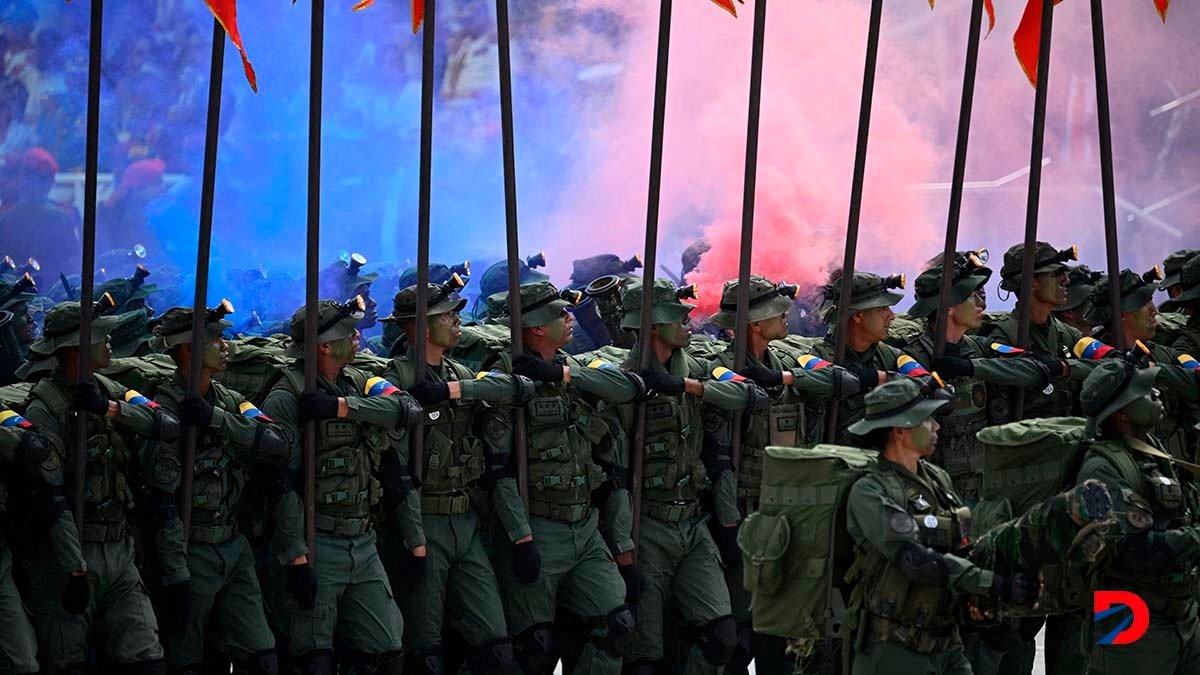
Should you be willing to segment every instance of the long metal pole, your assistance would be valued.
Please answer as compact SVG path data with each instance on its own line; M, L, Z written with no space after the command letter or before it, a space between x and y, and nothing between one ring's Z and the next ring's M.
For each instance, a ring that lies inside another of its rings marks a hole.
M1043 5L1039 39L1039 48L1032 137L1029 182L1020 292L1018 302L1018 346L1023 349L1029 346L1032 286L1034 269L1039 209L1044 138L1049 77L1050 54L1054 5L1053 0L1043 0ZM1025 398L1025 388L1018 388L1011 419L1018 420L1023 417Z
M661 188L664 130L669 58L672 0L660 0L660 10L652 130L645 241L643 259L643 275L642 302L638 334L638 344L641 368L648 368L652 362L651 343L653 295ZM632 535L635 546L639 545L645 433L645 404L640 402L635 409L635 430L630 461L630 484L633 514Z
M852 295L854 270L859 229L875 75L878 51L882 10L882 0L872 0L868 34L852 187L847 232L840 287L835 338L835 363L841 363L844 359L850 314L849 306ZM826 436L827 443L836 440L839 409L837 404L828 405Z
M953 283L955 258L959 228L966 163L981 31L984 0L973 0L969 30L952 178L945 244L942 260L943 272L934 332L935 346L934 357L941 357L945 351L950 291Z
M424 380L427 367L427 344L430 225L432 150L435 43L435 0L426 0L423 28L419 174L417 258L417 276L415 306L415 336L409 336L414 346L415 357L414 370L414 384ZM424 430L423 422L412 432L410 446L412 470L416 476L423 477L424 457Z
M191 342L191 358L187 384L187 396L199 397L203 364L203 352L206 343L207 297L215 188L215 178L218 143L225 43L225 33L219 22L214 19L210 68L210 78L202 177L198 243L196 265ZM186 543L189 539L192 510L195 455L199 429L188 426L183 437L180 512Z
M1121 325L1121 295L1118 238L1116 218L1114 164L1112 145L1106 52L1102 8L1100 0L1091 0L1092 31L1097 99L1097 109L1106 247L1110 295L1110 322L1109 339L1117 349L1125 349L1125 338Z
M757 164L764 53L767 0L756 0L753 29L744 180L742 221L741 225L738 287L736 298L736 318L734 348L734 370L739 371L746 365L748 344L748 317L756 189ZM731 446L731 456L735 471L740 467L742 412L735 415Z
M513 358L523 353L522 330L522 312L520 294L520 268L513 109L508 0L496 0L499 74L506 224L507 260L511 346ZM518 490L528 511L528 462L524 410L519 407L514 411L514 444L518 473Z
M84 200L82 235L83 241L80 295L80 331L78 355L78 383L85 384L90 382L90 352L95 263L100 87L101 81L103 0L92 0L90 15L88 80L86 118ZM74 458L73 505L76 525L81 538L83 532L88 428L85 414L77 414L74 431Z
M318 291L320 228L320 200L321 140L323 79L324 0L312 0L311 17L308 152L308 190L306 264L305 360L304 381L306 392L316 392L318 373L318 314L319 298ZM304 493L305 527L309 565L313 564L315 553L315 477L316 422L312 421L305 425L303 439Z

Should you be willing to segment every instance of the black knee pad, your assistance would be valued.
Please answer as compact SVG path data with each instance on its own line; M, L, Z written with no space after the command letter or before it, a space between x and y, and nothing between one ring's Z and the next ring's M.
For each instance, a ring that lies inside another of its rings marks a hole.
M131 675L167 675L167 669L165 661L159 660L149 661L132 664L123 668L122 671Z
M727 669L739 671L746 671L754 656L754 634L751 622L737 622L736 645L727 664Z
M729 662L738 644L738 627L732 615L725 615L712 620L698 631L697 643L707 661L713 665L724 666Z
M296 675L332 675L335 671L335 662L333 650L314 650L304 654L292 657L289 662L290 672Z
M413 651L408 654L406 662L410 675L444 675L445 661L445 652L441 644L424 649Z
M509 637L487 641L477 648L473 648L467 659L467 667L473 675L507 675L515 672L513 642Z
M532 675L547 674L551 673L560 656L560 649L552 623L539 623L530 626L516 635L513 641L513 648L515 660L524 672Z
M257 652L245 659L238 659L233 661L232 668L233 675L278 675L279 667L277 652L272 649Z
M635 624L634 616L630 608L626 605L621 605L599 620L604 630L603 636L595 636L591 639L597 647L618 658L622 658L627 653L632 641Z
M640 659L627 664L622 670L622 675L657 675L658 671L658 660Z

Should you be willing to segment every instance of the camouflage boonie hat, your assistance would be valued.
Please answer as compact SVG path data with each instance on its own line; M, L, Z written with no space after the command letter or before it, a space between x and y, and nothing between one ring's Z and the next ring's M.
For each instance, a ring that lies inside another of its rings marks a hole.
M752 275L749 282L750 294L747 316L747 321L751 323L783 315L789 310L793 303L796 287L785 284L779 286L762 276ZM710 322L724 329L735 329L739 280L726 281L723 287L719 311L712 316Z
M894 306L903 299L903 295L890 291L897 288L901 289L905 287L906 279L902 273L885 277L876 274L863 272L855 272L853 278L849 311L856 312L887 306ZM823 295L820 310L822 320L828 323L836 317L841 293L841 277L822 287Z
M1078 309L1085 311L1090 308L1089 300L1094 287L1104 276L1103 272L1093 271L1086 265L1081 264L1070 268L1068 274L1067 300L1064 304L1056 308L1055 311L1062 311Z
M30 346L30 352L46 356L50 355L65 347L79 347L80 317L80 303L76 301L68 301L57 304L47 312L44 318L42 337ZM118 318L114 316L94 316L99 313L93 309L93 318L91 324L91 344L101 344L107 340Z
M451 312L460 312L467 303L466 299L460 297L458 291L462 286L462 282L456 275L452 275L451 282L439 285L427 284L427 308L426 315L430 317ZM393 312L391 316L381 319L382 322L396 323L415 318L416 314L417 286L412 285L398 292L394 297Z
M21 305L30 303L37 299L37 287L30 275L26 273L13 281L6 281L0 280L0 310L12 311Z
M560 291L548 281L539 281L529 284L525 284L520 287L521 317L522 328L542 326L549 324L560 318L565 310L576 305L582 298L582 292L568 289Z
M362 298L356 297L344 303L331 300L322 300L318 303L317 316L318 328L317 345L349 337L355 333L358 324L364 316ZM301 307L293 315L290 321L290 332L292 340L287 349L287 355L294 358L304 358L306 307Z
M362 273L362 268L367 262L365 257L359 253L354 253L337 261L322 271L320 275L321 294L334 297L353 297L359 293L359 288L365 285L369 286L379 278L378 272Z
M992 275L993 271L982 264L975 265L970 257L964 257L961 264L955 264L947 306L954 306L964 302L981 287L985 285ZM927 318L939 310L941 287L944 277L942 265L938 263L920 274L915 281L915 303L909 311L911 316Z
M1200 299L1200 256L1196 256L1184 264L1180 273L1180 283L1183 289L1182 294L1171 301L1177 305L1184 303L1190 303Z
M508 267L507 260L502 260L486 268L480 280L480 289L484 297L508 288ZM537 281L549 280L549 276L535 269L546 266L546 258L544 253L540 253L530 256L523 261L518 261L519 270L518 279L520 285Z
M470 261L466 260L457 265L449 266L439 263L433 263L429 264L428 282L434 284L442 284L450 280L453 275L458 274L465 284L469 281L471 274ZM411 267L404 270L398 277L398 288L402 289L417 284L417 267Z
M1139 310L1149 302L1160 286L1158 282L1149 282L1130 270L1126 269L1120 272L1120 312L1133 312ZM1106 275L1095 284L1089 297L1091 305L1084 318L1091 323L1098 325L1107 323L1110 319L1110 278Z
M864 418L849 426L848 430L851 434L862 436L880 428L912 428L952 405L950 400L931 398L917 381L909 377L899 377L877 387L865 395L866 413Z
M1056 272L1068 269L1067 260L1078 260L1078 252L1075 246L1060 250L1045 242L1036 242L1034 252L1034 274ZM1023 265L1024 244L1020 243L1011 247L1005 252L1001 272L1001 279L1000 288L1010 292L1017 292L1020 288Z
M190 343L192 338L192 326L194 315L191 307L175 307L167 311L159 318L151 345L156 351L167 351L176 346ZM235 311L229 300L223 300L217 307L206 309L206 323L207 339L211 341L222 335L225 329L232 326L232 322L224 319Z
M1104 359L1085 379L1080 396L1080 402L1083 413L1089 418L1084 432L1087 437L1093 437L1103 421L1136 400L1148 394L1153 389L1159 366L1141 369L1122 358Z
M488 296L485 300L485 321L489 323L507 325L509 313L508 302L508 291L502 291Z
M1161 282L1162 288L1167 289L1173 286L1181 283L1181 277L1182 269L1187 262L1200 255L1200 249L1183 249L1174 252L1167 257L1163 263L1163 269L1165 277Z
M116 321L110 334L110 341L113 357L118 358L125 358L141 354L149 351L152 340L152 319L145 309L138 308L119 314L114 317Z
M653 282L651 318L653 325L674 323L689 315L695 306L681 302L681 297L694 296L694 286L678 288L670 280L658 278ZM621 300L623 313L621 329L638 329L641 323L642 293L643 284L641 280L634 280L623 288Z
M22 381L30 381L32 376L36 375L40 378L43 373L48 373L54 370L58 363L52 354L38 354L31 351L28 355L28 359L15 369L14 375Z

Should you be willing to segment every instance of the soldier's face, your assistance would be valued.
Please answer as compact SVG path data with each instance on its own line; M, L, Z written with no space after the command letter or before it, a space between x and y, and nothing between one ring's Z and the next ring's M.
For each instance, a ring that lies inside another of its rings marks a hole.
M1183 293L1183 288L1181 284L1174 284L1166 289L1168 294L1169 298L1173 299L1177 297Z
M107 337L104 342L91 345L89 352L90 364L94 369L102 369L111 365L112 356L112 352L110 340Z
M347 364L353 361L358 350L359 344L360 334L356 329L353 334L341 339L328 342L323 344L328 346L328 352L331 358L340 363Z
M973 293L968 299L961 303L950 308L949 312L952 321L956 324L967 329L972 329L977 328L982 324L983 312L982 304L976 298L976 294Z
M1033 284L1033 296L1037 301L1055 306L1059 306L1065 303L1067 299L1068 276L1065 270L1057 272L1047 272L1034 275Z
M562 316L551 323L544 326L545 335L549 342L557 347L561 347L570 342L573 336L573 318L569 313L564 310Z
M1155 428L1163 419L1164 411L1157 389L1152 389L1148 394L1132 402L1123 409L1131 425L1138 431L1145 431Z
M683 319L670 323L664 324L656 324L654 327L654 332L661 341L668 346L674 348L682 348L688 345L690 338L690 333L688 329L690 322L690 318L685 316Z
M433 344L446 349L452 348L458 344L462 336L461 323L461 318L458 312L449 312L429 318L429 340Z
M889 328L895 317L893 310L889 307L879 307L861 311L852 318L852 322L856 324L863 335L872 343L880 342L886 338Z
M1135 340L1148 340L1154 337L1157 327L1157 309L1152 300L1137 311L1123 314L1123 318L1127 339L1131 342Z
M227 369L229 361L228 343L221 337L217 337L206 344L203 354L203 366L216 372L222 372Z
M914 450L919 451L923 457L932 456L937 444L937 433L940 427L937 421L931 416L919 425L908 430L909 442Z
M769 341L783 338L788 335L788 327L786 321L785 315L781 315L753 323L751 325L752 330L757 326L762 338Z

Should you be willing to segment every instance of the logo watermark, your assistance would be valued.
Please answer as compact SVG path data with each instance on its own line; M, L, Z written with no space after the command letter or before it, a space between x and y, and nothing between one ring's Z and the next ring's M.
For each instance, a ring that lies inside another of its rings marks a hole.
M1094 623L1123 612L1127 614L1118 626L1096 641L1100 645L1122 645L1134 643L1143 636L1148 628L1150 616L1148 608L1144 600L1135 593L1124 591L1094 591Z

